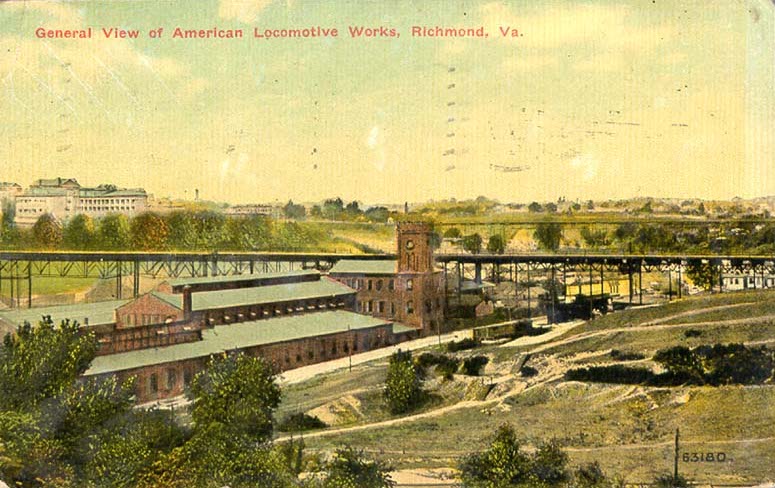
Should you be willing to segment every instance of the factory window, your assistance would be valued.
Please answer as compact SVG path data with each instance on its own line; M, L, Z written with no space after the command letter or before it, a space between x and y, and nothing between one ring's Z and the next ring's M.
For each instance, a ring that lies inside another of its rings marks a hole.
M394 279L390 279L388 283L388 289L390 290L394 290L395 282L394 284Z
M152 393L156 393L158 390L158 377L156 373L152 373L150 376L149 381L149 391Z
M413 290L413 281L412 279L408 279L406 285L406 289L410 291Z
M432 304L431 300L426 300L425 303L425 310L426 314L430 314L432 311Z
M368 290L372 290L372 280L368 280L367 284L367 288Z
M173 389L176 385L177 381L177 371L173 368L168 368L167 371L167 389L169 390Z
M390 312L391 316L394 316L395 314L395 304L396 303L392 302L390 304Z
M314 360L314 352L311 350L309 350L307 355L309 360Z
M413 302L412 300L408 300L406 304L406 313L409 314L413 314L414 310L413 306Z
M376 290L379 291L381 290L383 285L383 281L381 279L376 281Z
M300 363L302 360L301 354L296 354L296 363Z
M378 311L380 314L384 314L385 312L385 303L384 301L380 301L379 303L378 301Z

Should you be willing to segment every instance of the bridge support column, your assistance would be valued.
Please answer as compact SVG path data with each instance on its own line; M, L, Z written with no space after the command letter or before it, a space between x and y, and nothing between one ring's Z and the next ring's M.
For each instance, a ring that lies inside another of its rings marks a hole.
M643 291L642 278L643 262L639 261L638 275L639 275L638 281L639 295L639 305L643 305Z
M119 261L117 263L116 287L116 297L118 300L122 299L122 274L123 262Z
M671 301L672 297L672 282L671 271L672 270L668 269L668 301Z
M481 285L482 283L482 264L480 263L475 263L475 276L474 280L476 284Z
M27 266L27 274L28 296L28 308L32 308L32 278L31 267L32 269L31 261L28 261Z
M593 267L592 263L589 263L589 313L590 321L593 317L593 309L594 311L593 302Z
M557 287L556 278L555 279L556 271L555 266L556 265L552 264L551 271L551 286L550 290L552 301L552 310L551 324L556 324L556 303L558 291Z
M719 293L723 293L723 264L719 261L718 267L719 287ZM755 287L755 271L754 273L754 289Z
M133 297L136 298L139 296L140 280L140 264L138 259L133 260Z
M681 299L682 297L682 262L680 262L678 268L678 298Z
M532 319L531 304L531 293L530 270L530 264L528 261L527 266L527 304L528 308L527 310L528 320Z

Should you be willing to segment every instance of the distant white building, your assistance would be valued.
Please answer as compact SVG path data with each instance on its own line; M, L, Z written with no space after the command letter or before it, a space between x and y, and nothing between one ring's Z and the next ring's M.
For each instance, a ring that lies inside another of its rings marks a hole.
M269 204L243 204L241 205L234 205L227 208L224 212L226 215L233 216L250 216L261 215L278 219L282 216L282 208L278 206Z
M76 215L81 214L96 218L104 217L109 214L123 214L130 217L146 211L148 204L148 196L144 189L123 189L110 185L101 185L94 188L82 187L75 179L56 178L38 180L25 191L16 197L16 211L15 222L21 226L31 226L43 215L48 213L60 221L65 222Z
M749 289L775 288L775 275L768 273L755 272L751 270L746 272L725 273L722 277L723 288L727 290L733 291Z
M0 182L0 202L9 201L14 201L18 195L22 193L23 190L20 184L9 182Z

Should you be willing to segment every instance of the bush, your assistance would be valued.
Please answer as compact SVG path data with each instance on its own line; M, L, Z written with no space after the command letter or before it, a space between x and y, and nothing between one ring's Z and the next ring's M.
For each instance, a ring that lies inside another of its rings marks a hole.
M537 375L538 374L538 370L537 369L530 366L529 366L524 365L520 370L520 372L521 376L526 377L533 377Z
M459 341L453 341L446 344L447 352L455 352L463 350L467 350L475 348L480 346L481 342L471 338L465 338Z
M453 375L457 371L460 364L460 360L456 358L450 357L444 354L436 354L427 352L420 355L415 362L418 367L423 369L428 367L435 366L437 373L441 375L446 379L452 379Z
M393 414L400 414L408 412L418 405L422 396L422 391L420 385L420 376L409 351L403 352L399 350L391 356L390 363L388 367L387 375L384 392L384 396L388 406L389 411Z
M679 346L659 351L654 355L654 360L664 366L667 371L664 377L695 384L706 384L715 386L734 384L761 384L772 378L775 367L775 358L772 351L763 346L757 347L749 347L742 344L731 344L727 345L717 344L712 346L705 345L692 349L683 346Z
M481 368L485 366L489 361L488 357L479 355L469 358L465 359L463 363L462 370L463 374L471 376L479 376Z
M645 355L636 352L628 351L620 351L615 349L610 351L610 357L616 360L622 361L626 361L639 360L645 359Z
M702 331L695 329L686 329L688 330L684 331L684 336L687 338L698 337L702 335Z
M278 430L284 432L297 432L322 428L329 426L316 416L311 416L304 413L296 413L290 415L281 421L278 425Z
M609 383L634 384L643 384L653 379L655 375L650 369L641 367L632 367L621 365L612 365L608 366L595 366L568 370L565 375L565 379L569 381L579 381Z
M662 474L655 478L652 484L657 488L688 488L689 484L689 480L680 475L674 478L673 474Z

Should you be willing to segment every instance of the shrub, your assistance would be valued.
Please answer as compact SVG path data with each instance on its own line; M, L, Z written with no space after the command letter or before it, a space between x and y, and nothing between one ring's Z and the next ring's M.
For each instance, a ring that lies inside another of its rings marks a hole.
M684 336L687 338L698 337L702 335L702 331L695 329L686 329L688 330L684 331Z
M650 369L641 367L632 367L621 365L611 365L607 366L595 366L568 370L565 375L565 379L569 381L579 381L609 383L636 384L643 384L653 379L655 375Z
M415 362L418 367L422 369L434 366L436 367L436 372L441 375L446 379L452 379L460 364L460 360L456 358L450 357L444 354L436 354L427 352L420 355Z
M384 396L388 406L389 411L394 414L406 413L418 405L422 396L422 391L420 385L420 376L409 351L403 352L399 350L391 356L390 363L388 367L387 376L385 385Z
M469 358L465 359L463 363L462 370L463 373L470 376L479 376L481 368L485 366L489 361L488 357L479 355Z
M636 352L630 351L620 351L615 349L610 351L610 357L616 360L625 361L640 360L645 359L645 355Z
M311 416L304 413L296 413L288 416L281 421L278 426L278 430L285 432L297 432L328 427L328 425L322 421L316 416Z
M520 372L521 376L526 377L532 377L537 375L538 374L538 370L537 369L530 366L529 366L524 365L520 370Z
M454 352L471 349L481 346L481 342L471 338L465 338L461 340L449 342L446 347L448 352Z

